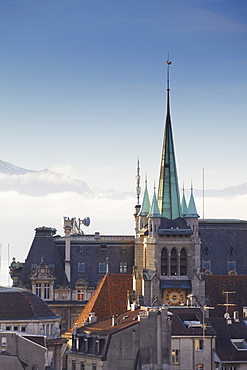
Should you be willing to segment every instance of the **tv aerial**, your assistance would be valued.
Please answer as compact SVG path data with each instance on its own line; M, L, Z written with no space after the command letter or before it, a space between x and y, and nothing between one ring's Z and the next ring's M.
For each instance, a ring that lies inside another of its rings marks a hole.
M83 218L85 219L79 219L81 218L76 219L76 217L74 217L70 219L71 223L71 234L78 235L83 235L84 233L82 229L81 230L81 225L83 225L87 227L90 225L90 218L88 217Z

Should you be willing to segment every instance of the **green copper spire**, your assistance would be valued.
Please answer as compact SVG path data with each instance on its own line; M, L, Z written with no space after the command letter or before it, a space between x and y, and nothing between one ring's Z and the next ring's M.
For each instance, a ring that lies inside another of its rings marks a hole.
M183 193L181 205L181 209L182 215L183 217L187 215L188 211L188 210L187 206L184 192L184 187L183 189Z
M172 220L181 217L180 202L179 191L174 148L172 132L170 112L170 104L169 95L170 91L169 84L169 67L171 63L168 59L167 64L167 109L166 120L162 153L161 163L159 184L158 193L158 203L161 215L167 218Z
M196 209L193 193L193 189L191 185L191 193L188 207L186 217L193 217L198 218L199 216Z
M149 217L161 217L161 216L158 205L157 201L155 188L154 187L154 192L152 202L148 216Z
M149 213L150 207L150 203L147 187L147 180L145 180L145 188L143 198L141 209L139 215L140 216L147 216Z

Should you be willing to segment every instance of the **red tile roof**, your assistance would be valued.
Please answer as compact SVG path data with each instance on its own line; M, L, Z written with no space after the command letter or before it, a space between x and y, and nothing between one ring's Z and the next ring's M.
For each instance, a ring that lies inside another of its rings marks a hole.
M79 316L76 321L76 322L80 328L86 320L87 322L91 312L94 312L96 316L98 321L104 319L113 315L122 313L126 311L127 307L127 291L132 289L132 275L128 274L109 274L104 276L93 295ZM69 331L70 333L73 331L74 325Z

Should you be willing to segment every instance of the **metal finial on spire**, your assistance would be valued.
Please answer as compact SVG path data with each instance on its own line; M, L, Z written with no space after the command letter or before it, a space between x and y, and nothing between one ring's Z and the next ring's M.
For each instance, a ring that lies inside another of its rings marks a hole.
M141 192L140 181L140 177L141 179L140 172L139 159L138 157L137 166L137 173L136 180L137 184L136 189L137 201L137 205L140 205L140 196Z
M169 91L170 90L169 85L169 68L172 63L169 59L169 54L168 52L168 57L166 62L167 66L167 91Z

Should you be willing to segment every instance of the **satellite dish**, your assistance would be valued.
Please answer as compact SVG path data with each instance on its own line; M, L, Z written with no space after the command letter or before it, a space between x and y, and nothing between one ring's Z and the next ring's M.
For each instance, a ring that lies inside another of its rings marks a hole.
M90 218L89 217L85 217L83 221L83 224L88 227L90 224Z

